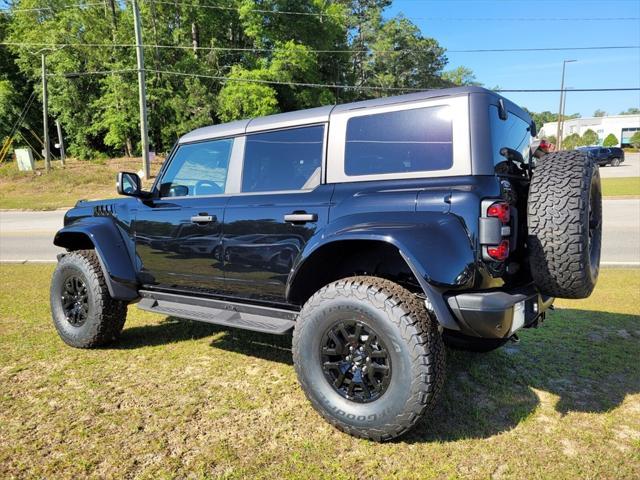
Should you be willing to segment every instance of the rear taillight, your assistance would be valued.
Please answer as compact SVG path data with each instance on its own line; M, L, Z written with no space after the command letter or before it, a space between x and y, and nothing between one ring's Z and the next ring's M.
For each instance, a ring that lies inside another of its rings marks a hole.
M510 244L508 239L506 239L501 241L499 245L493 246L487 246L487 253L491 258L499 261L503 261L507 259L509 255L510 248Z
M510 240L516 240L512 232L513 224L517 219L517 210L513 209L508 202L501 199L484 199L481 205L481 216L479 220L479 242L482 248L482 255L485 260L497 262L504 262L509 256L512 247Z
M499 219L502 224L508 224L510 220L510 205L505 202L496 202L489 206L487 210L487 217L495 217Z

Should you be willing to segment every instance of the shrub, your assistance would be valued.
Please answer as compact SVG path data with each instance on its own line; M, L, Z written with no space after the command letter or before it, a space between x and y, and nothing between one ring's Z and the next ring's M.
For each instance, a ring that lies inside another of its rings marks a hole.
M604 140L603 142L603 146L606 147L610 147L617 146L619 142L618 141L617 137L613 134L609 134Z

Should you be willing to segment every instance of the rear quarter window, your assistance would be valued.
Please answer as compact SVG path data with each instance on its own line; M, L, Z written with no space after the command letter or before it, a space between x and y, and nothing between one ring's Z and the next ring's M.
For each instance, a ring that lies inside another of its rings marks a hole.
M490 105L491 136L494 166L504 162L505 158L500 153L500 149L504 147L511 148L521 153L527 164L530 156L531 131L529 122L510 112L505 120L499 119L498 106Z
M354 117L348 120L346 132L345 158L344 171L349 176L443 170L450 169L453 163L452 126L450 106L436 106Z

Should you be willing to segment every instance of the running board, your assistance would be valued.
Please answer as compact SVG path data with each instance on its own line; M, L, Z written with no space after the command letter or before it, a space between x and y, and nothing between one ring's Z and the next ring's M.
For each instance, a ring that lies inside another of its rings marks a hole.
M142 298L138 303L138 308L148 311L198 321L236 328L274 334L284 334L293 328L298 313L287 310L238 303L160 292L143 290L139 292Z

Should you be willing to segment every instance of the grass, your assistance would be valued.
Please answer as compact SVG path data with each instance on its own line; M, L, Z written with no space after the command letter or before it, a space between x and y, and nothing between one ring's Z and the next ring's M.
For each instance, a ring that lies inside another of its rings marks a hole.
M613 196L640 196L640 177L623 177L619 178L602 178L602 193L604 197Z
M54 161L54 169L48 174L44 172L43 162L37 162L37 172L20 172L14 163L8 162L0 166L0 209L16 209L47 210L73 206L78 199L98 199L115 197L115 175L120 170L139 171L141 160L136 158L121 158L117 159L94 161L85 161L69 160L64 168ZM602 178L604 196L640 196L640 177L631 177L627 178ZM152 175L158 172L163 160L159 158L152 164Z
M445 391L435 412L404 438L382 445L349 437L326 424L312 409L297 384L291 362L290 339L231 330L149 314L131 307L122 339L108 349L75 350L60 342L49 319L48 284L53 265L1 265L0 277L0 478L73 478L89 476L103 478L417 478L640 478L640 270L603 270L595 295L584 301L562 301L542 328L523 331L520 344L511 344L487 355L447 351L448 373Z
M53 162L54 166L51 172L45 173L43 162L37 162L36 172L20 172L14 162L6 162L0 166L0 209L22 209L47 210L73 206L78 199L90 199L111 198L117 196L115 189L116 173L121 170L132 171L138 171L141 167L141 160L134 158L120 158L118 159L91 161L80 161L69 159L66 166L62 167L59 162ZM162 163L162 159L158 159L152 163L152 174L156 173Z

